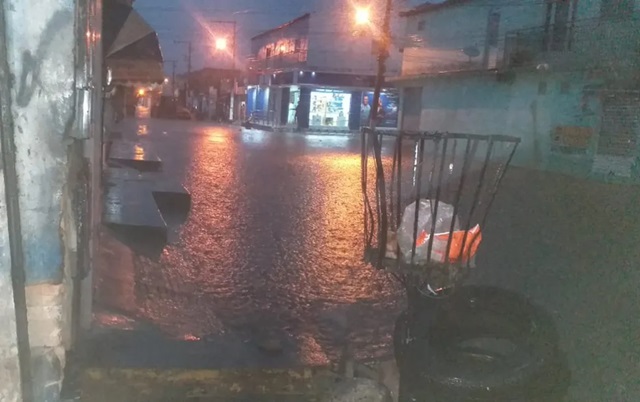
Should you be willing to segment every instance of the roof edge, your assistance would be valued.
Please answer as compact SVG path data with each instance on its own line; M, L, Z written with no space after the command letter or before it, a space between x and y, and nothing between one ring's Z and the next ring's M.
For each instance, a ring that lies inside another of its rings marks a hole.
M407 17L417 15L430 13L444 8L455 6L466 3L472 0L445 0L445 1L438 3L427 2L405 11L400 12L400 17Z
M257 39L268 35L272 33L285 28L294 24L310 17L311 13L308 12L304 14L291 20L284 23L278 26L265 31L257 35L252 37L251 40Z

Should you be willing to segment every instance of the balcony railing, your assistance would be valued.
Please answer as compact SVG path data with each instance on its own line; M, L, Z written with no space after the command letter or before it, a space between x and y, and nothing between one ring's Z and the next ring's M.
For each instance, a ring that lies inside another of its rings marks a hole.
M307 50L303 51L297 51L289 53L276 55L263 59L253 59L249 60L249 68L255 71L276 70L301 67L305 65L307 60Z
M638 65L638 48L637 44L640 39L640 20L637 15L632 14L625 17L612 20L593 19L577 21L573 23L563 24L556 24L509 32L506 36L503 63L503 67L509 68L535 66L545 64L562 69L577 69L611 67L632 67Z

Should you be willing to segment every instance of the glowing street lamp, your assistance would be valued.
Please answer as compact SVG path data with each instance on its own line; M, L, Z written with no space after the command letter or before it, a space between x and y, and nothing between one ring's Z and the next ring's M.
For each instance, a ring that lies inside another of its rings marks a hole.
M228 46L228 42L226 38L216 38L215 41L215 47L217 50L222 51L226 50Z
M367 7L357 7L355 11L355 19L356 25L367 25L371 23L371 16L370 9Z

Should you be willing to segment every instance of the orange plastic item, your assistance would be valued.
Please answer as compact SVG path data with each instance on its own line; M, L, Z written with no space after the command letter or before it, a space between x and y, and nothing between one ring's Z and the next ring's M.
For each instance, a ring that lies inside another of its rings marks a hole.
M452 235L451 247L449 253L449 261L453 263L465 263L476 254L479 246L482 240L482 234L479 225L477 225L468 231L455 231ZM433 245L432 256L433 260L441 262L445 260L444 256L449 239L449 233L436 234ZM425 231L421 231L417 237L416 242L416 246L422 246L429 240L429 234ZM462 250L465 233L468 233L464 246L464 250Z

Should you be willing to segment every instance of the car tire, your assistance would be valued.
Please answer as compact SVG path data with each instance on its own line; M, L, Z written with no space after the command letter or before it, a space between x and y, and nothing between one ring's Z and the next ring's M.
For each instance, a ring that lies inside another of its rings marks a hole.
M557 394L560 399L568 387L570 376L566 359L559 349L557 332L552 319L545 311L514 292L491 287L462 287L445 300L425 300L424 305L430 305L426 313L416 312L414 318L405 313L399 317L394 334L394 347L400 370L403 395L401 401L522 401L555 400Z

